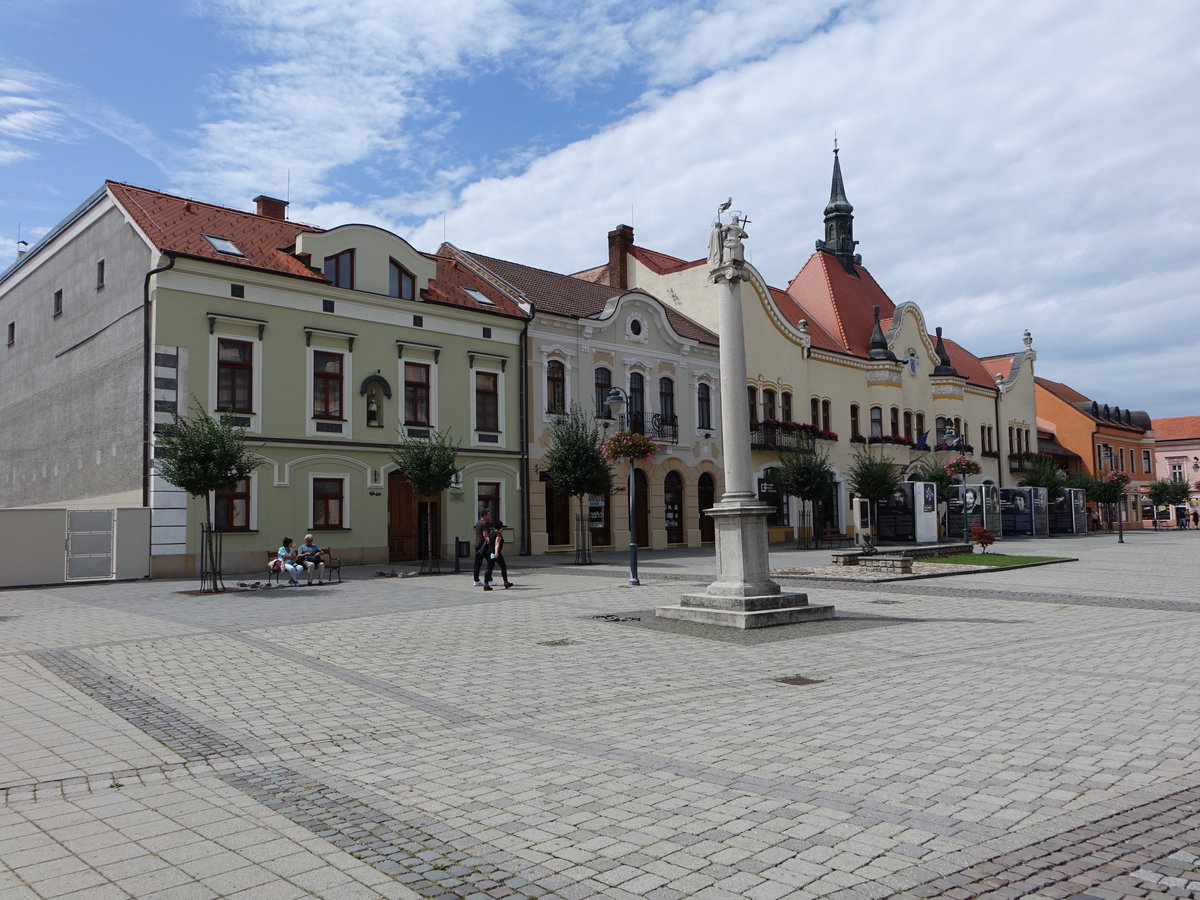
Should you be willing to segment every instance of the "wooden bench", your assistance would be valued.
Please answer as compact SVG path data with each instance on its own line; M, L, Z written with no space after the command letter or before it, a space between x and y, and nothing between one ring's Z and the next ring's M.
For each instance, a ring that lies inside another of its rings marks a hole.
M822 534L817 541L818 549L823 545L830 547L840 546L844 544L848 544L853 540L850 536L836 531L832 529L827 529Z
M268 585L275 583L281 583L280 579L287 572L281 566L277 572L272 567L272 563L278 558L277 551L266 551L268 576L267 581Z
M332 579L332 575L336 574L338 583L342 583L342 577L340 573L341 566L341 562L340 558L334 556L333 551L327 547L323 549L325 577L325 583L330 583Z

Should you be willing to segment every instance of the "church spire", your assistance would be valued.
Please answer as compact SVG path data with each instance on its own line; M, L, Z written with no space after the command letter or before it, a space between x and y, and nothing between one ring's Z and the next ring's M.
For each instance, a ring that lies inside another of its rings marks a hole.
M816 241L816 249L835 255L849 273L854 274L854 266L861 263L861 255L854 253L854 248L858 242L853 239L853 207L847 199L840 164L839 153L835 138L834 161L830 199L824 211L825 239Z

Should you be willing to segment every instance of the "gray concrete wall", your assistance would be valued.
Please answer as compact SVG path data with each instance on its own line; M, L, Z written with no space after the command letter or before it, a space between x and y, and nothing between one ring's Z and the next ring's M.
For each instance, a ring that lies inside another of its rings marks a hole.
M0 438L0 507L69 502L74 499L140 490L142 418L142 282L152 263L150 249L106 198L47 245L40 247L0 282L0 334L7 335L7 324L15 323L15 344L0 347ZM54 292L63 290L62 315L53 315ZM105 260L104 287L97 287L97 261Z
M68 509L58 508L29 510L0 509L0 543L5 549L5 564L0 570L3 580L0 587L64 583L67 579L66 548L68 532ZM115 509L113 539L113 563L109 577L121 580L148 578L150 567L149 542L150 510L143 508Z

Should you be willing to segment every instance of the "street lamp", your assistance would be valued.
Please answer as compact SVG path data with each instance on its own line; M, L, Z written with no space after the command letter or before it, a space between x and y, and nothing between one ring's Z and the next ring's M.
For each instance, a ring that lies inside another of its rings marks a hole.
M1123 534L1123 518L1122 514L1123 496L1122 500L1114 505L1118 528L1118 543L1124 543ZM1110 472L1113 470L1113 453L1111 447L1105 446L1102 449L1102 458L1105 462ZM1154 515L1157 517L1157 510Z
M963 543L969 543L966 495L966 471L960 473L961 483L961 503L963 523ZM947 446L956 447L961 453L961 438L957 437L951 421L948 417L944 426L943 441Z
M637 532L635 498L635 483L634 460L630 456L629 461L628 486L630 541L629 546L630 586L639 586L637 567ZM614 385L610 390L605 401L615 417L619 419L628 402L628 395L625 390Z

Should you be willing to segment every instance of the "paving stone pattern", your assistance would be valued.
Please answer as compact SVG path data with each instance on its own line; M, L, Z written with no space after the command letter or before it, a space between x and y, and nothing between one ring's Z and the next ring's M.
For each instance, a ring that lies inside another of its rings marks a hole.
M643 588L627 588L620 567L522 569L514 591L483 594L464 576L427 579L353 579L336 588L193 597L177 582L0 592L0 897L9 898L251 898L506 897L704 898L1061 897L1200 897L1200 618L1181 586L1198 583L1200 536L1187 533L1115 546L1103 537L1070 542L1079 563L948 580L812 586L812 597L838 606L840 620L747 633L653 618L685 588L655 573L702 579L705 563L662 555L647 562ZM783 554L777 567L811 567L813 555Z

